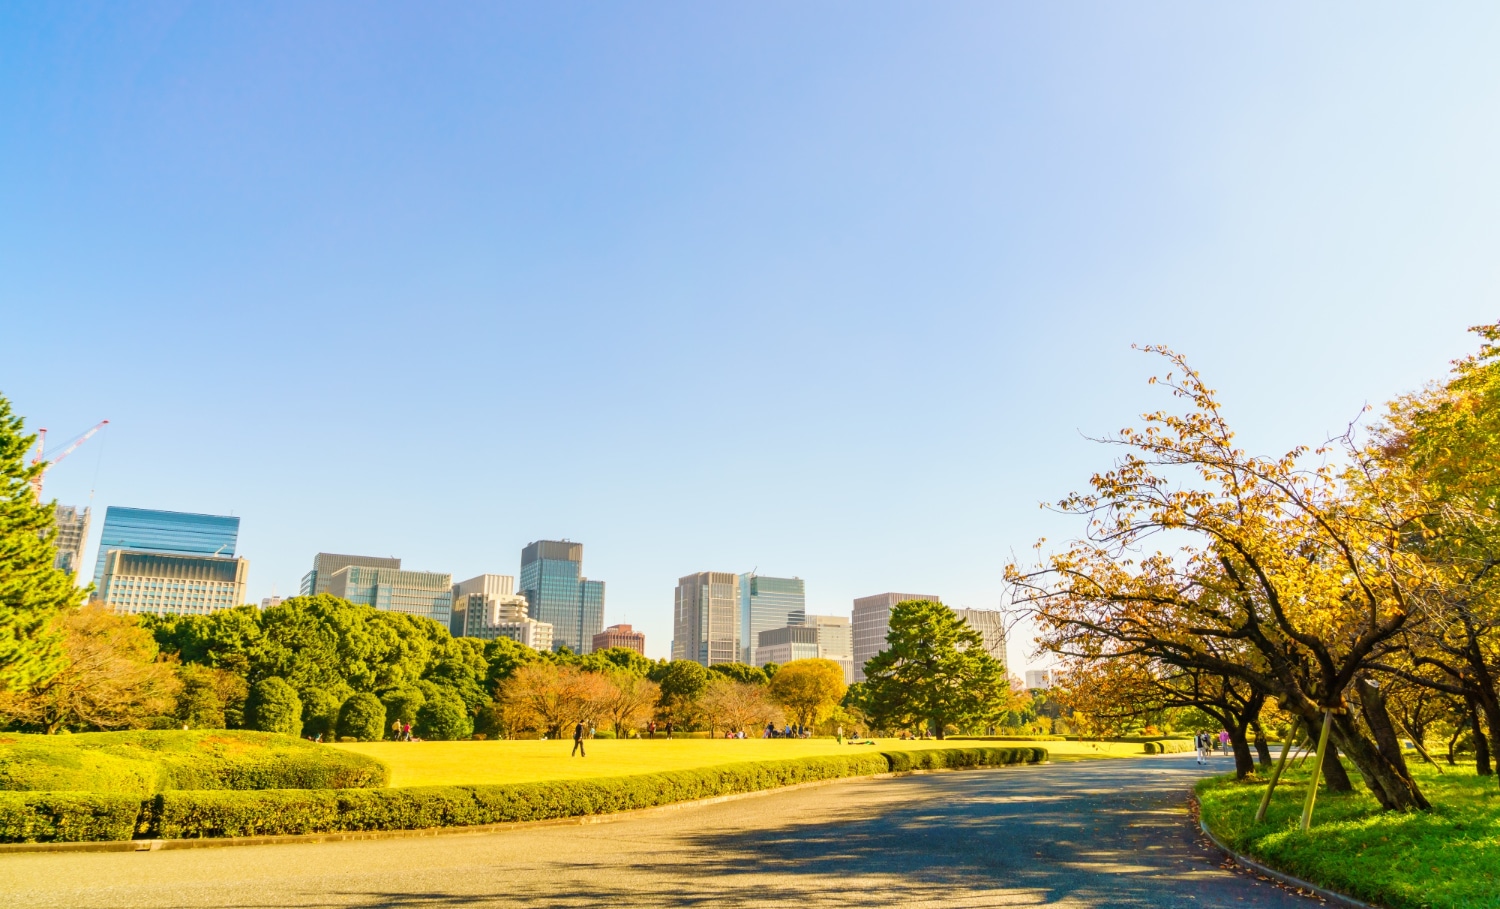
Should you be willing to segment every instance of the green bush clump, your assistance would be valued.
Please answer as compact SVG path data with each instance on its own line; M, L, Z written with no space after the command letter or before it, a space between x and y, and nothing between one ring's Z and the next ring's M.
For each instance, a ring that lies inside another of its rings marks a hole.
M977 747L956 749L935 749L889 752L884 754L892 771L898 772L933 769L955 769L969 767L1006 765L1024 763L1036 763L1046 759L1047 751L1042 748L1012 747L1005 748Z
M134 835L142 809L142 799L130 794L91 792L0 792L0 842L79 842L130 839Z
M368 693L357 693L345 700L338 713L337 732L341 741L347 738L357 741L380 741L384 734L386 711L385 705L375 695Z
M1162 740L1143 742L1143 752L1148 755L1185 753L1195 750L1192 740L1176 739L1174 740Z
M283 679L276 677L269 677L258 682L250 688L246 709L245 721L248 728L265 732L277 732L297 737L303 725L301 700L293 688Z
M472 720L461 701L453 697L430 699L417 710L414 732L423 739L437 741L450 741L468 739L474 730Z
M167 789L269 789L381 787L388 782L389 770L374 758L274 734L244 731L168 730L73 734L68 736L10 735L0 737L0 790L42 791L47 790L128 793L142 798Z

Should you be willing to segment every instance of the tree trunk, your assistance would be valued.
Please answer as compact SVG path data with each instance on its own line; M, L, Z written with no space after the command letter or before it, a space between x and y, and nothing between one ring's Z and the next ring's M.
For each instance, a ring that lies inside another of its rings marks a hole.
M1267 738L1262 723L1257 719L1253 724L1255 734L1253 741L1254 747L1257 753L1258 761L1262 769L1269 769L1272 765L1273 761Z
M1355 685L1364 717L1374 739L1374 752L1371 756L1371 771L1379 782L1393 808L1400 810L1428 810L1431 806L1422 794L1411 775L1383 695L1377 686L1367 679L1359 679ZM1351 722L1351 731L1357 734L1358 728ZM1363 746L1369 742L1360 736Z
M1328 744L1328 754L1323 762L1323 773L1329 792L1349 792L1353 789L1352 782L1338 757L1338 748L1331 737ZM1308 740L1308 750L1313 751L1315 743L1319 741L1321 732L1321 714L1312 718L1299 716Z
M1255 769L1255 765L1246 733L1246 723L1236 723L1227 728L1235 760L1236 779L1243 779L1253 773Z
M1381 752L1380 746L1362 733L1351 714L1343 713L1334 716L1334 733L1372 793L1386 810L1426 810L1431 807L1409 775L1404 776Z
M1475 743L1476 763L1476 773L1481 776L1490 776L1493 772L1491 764L1489 743L1481 724L1475 699L1470 695L1467 699L1469 707L1469 718Z

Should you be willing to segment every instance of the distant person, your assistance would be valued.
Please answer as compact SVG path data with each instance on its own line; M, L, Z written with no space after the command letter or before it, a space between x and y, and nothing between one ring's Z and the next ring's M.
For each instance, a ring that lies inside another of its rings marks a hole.
M1196 736L1197 763L1203 765L1208 763L1208 736L1206 732L1199 731Z
M576 724L573 736L574 743L572 752L569 756L587 756L584 750L585 728L581 721Z
M648 725L648 737L654 738L657 728L657 724L653 719Z
M841 725L837 727L836 733L836 737L838 744L844 744L844 731Z
M392 722L392 739L396 741L400 741L402 737L402 722L398 719Z
M1220 746L1220 752L1227 754L1228 752L1228 746L1230 738L1227 730L1221 730L1218 737Z
M670 720L665 725L665 732L666 736L669 740L673 738L673 724Z

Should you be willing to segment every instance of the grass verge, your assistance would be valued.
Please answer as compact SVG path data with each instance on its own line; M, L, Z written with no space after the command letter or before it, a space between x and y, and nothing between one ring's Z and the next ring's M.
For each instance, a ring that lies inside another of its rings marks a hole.
M1312 829L1304 834L1298 827L1309 774L1306 768L1288 772L1276 790L1265 821L1257 825L1252 821L1266 782L1218 777L1199 782L1197 792L1204 822L1222 842L1264 864L1349 896L1395 909L1497 909L1500 905L1500 790L1494 778L1476 777L1471 769L1451 768L1442 776L1426 766L1412 768L1424 793L1434 806L1432 812L1386 813L1358 781L1353 793L1333 794L1320 787Z

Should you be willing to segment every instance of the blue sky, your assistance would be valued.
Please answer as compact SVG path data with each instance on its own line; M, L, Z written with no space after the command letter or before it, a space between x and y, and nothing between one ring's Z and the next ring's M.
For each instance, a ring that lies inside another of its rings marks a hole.
M109 431L49 474L47 493L64 503L150 507L240 515L253 597L292 592L317 550L401 556L412 569L515 574L522 545L543 537L583 541L587 575L607 581L606 619L643 628L651 655L668 652L674 579L700 569L803 576L813 612L847 612L852 597L893 589L937 593L956 605L996 607L1009 556L1075 528L1036 507L1082 485L1111 455L1088 441L1163 403L1133 342L1182 348L1220 391L1247 447L1268 452L1326 438L1371 404L1435 378L1472 346L1465 327L1496 318L1500 270L1500 7L1265 4L1251 12L1187 4L382 4L11 3L0 11L0 389L32 425L67 437L106 417Z

